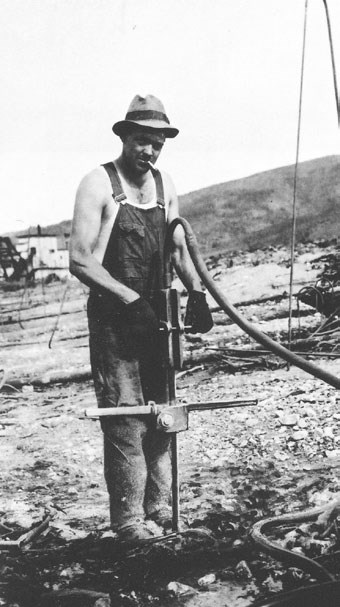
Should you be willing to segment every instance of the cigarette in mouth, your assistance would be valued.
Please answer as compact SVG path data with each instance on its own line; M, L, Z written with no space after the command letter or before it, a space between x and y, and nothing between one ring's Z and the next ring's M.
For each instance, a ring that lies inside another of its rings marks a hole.
M149 161L147 161L148 164L151 169L155 169L155 166Z

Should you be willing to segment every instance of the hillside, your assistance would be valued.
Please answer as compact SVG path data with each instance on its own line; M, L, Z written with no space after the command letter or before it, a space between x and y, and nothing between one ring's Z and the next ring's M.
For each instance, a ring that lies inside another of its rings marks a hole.
M188 219L194 229L201 249L205 254L228 250L250 250L276 244L286 244L290 242L294 176L294 165L271 170L240 179L208 187L185 195L181 197L181 215ZM297 242L316 241L322 239L329 240L338 236L340 223L339 199L340 195L340 156L332 156L300 163L298 171L297 200Z
M205 255L222 251L239 250L251 250L272 245L288 244L290 240L294 176L294 166L290 165L260 173L240 179L207 187L187 194L180 197L180 212L191 224L196 234L201 250ZM298 171L297 204L297 242L317 241L323 239L330 240L338 236L340 223L339 201L340 195L340 156L331 156L300 163ZM71 221L65 220L58 224L54 224L42 228L44 234L70 231Z

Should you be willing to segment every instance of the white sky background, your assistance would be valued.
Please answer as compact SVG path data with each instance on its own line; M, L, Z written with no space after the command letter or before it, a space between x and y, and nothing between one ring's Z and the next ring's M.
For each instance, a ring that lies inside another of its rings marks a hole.
M122 143L111 131L112 123L123 119L133 95L151 93L161 98L172 123L180 129L179 137L167 141L158 164L171 174L180 194L214 184L295 162L300 78L305 0L1 0L0 62L2 81L0 102L1 132L1 212L0 233L38 224L44 225L72 217L75 191L83 175L96 166L119 155ZM300 161L339 153L339 136L327 28L323 0L309 0L300 154ZM340 78L340 0L328 0L339 84Z

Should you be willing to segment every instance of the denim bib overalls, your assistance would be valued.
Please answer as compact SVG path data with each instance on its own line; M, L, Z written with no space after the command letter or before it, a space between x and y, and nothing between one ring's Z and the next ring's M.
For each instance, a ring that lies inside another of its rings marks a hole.
M104 472L110 499L111 527L116 530L144 519L168 503L171 480L169 449L169 436L157 431L149 417L126 416L114 418L103 418L101 423L104 435ZM88 316L90 339L90 353L92 373L99 407L130 406L142 405L151 400L157 401L161 397L163 376L160 364L160 354L156 342L151 343L141 361L130 356L121 338L119 319L122 304L113 297L91 290L88 304ZM164 243L166 231L166 223L163 184L159 171L152 171L156 186L157 204L151 208L138 207L128 203L114 163L103 164L111 181L113 196L119 208L103 259L102 265L113 277L134 290L152 304L153 292L164 287Z

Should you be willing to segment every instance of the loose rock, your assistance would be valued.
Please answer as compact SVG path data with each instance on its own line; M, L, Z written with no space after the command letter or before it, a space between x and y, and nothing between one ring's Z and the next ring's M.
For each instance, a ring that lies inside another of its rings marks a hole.
M197 582L200 587L207 587L212 584L216 581L216 575L213 573L211 573L199 578Z

